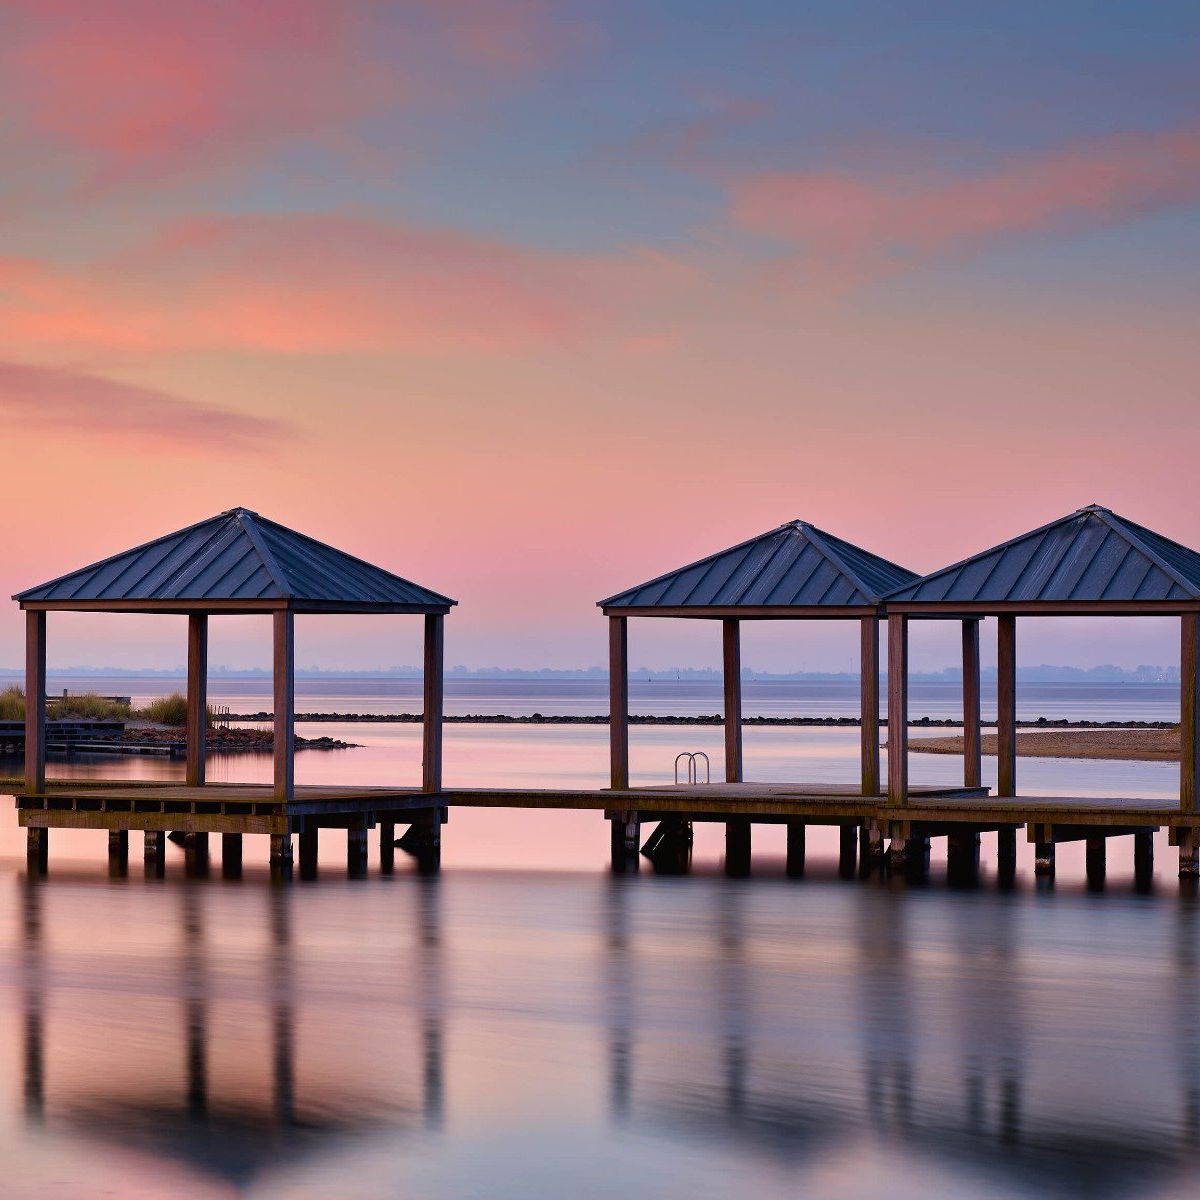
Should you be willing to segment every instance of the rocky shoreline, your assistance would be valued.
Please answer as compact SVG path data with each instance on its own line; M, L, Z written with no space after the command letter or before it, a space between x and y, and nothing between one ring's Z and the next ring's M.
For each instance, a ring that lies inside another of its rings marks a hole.
M219 727L209 727L206 743L208 752L268 751L273 748L273 732L269 729L246 729ZM143 747L150 745L170 746L184 741L186 737L185 729L169 727L131 727L114 743ZM358 744L329 737L307 738L297 735L294 742L297 749L333 750L357 748Z
M455 714L442 717L445 724L540 725L609 725L608 715L548 715L534 713L525 715L501 714ZM1161 721L1089 721L1040 717L1016 722L1019 728L1042 729L1174 729L1178 723ZM379 714L363 713L299 712L294 715L297 722L318 723L323 722L420 724L424 718L421 713ZM743 726L858 727L862 724L858 717L795 717L750 716L743 718ZM691 715L663 715L631 714L628 721L633 725L691 726L721 726L725 722L721 714ZM961 718L935 718L923 717L909 722L912 728L962 728ZM265 722L274 719L270 711L229 715L225 718L232 721ZM886 727L886 717L879 723Z

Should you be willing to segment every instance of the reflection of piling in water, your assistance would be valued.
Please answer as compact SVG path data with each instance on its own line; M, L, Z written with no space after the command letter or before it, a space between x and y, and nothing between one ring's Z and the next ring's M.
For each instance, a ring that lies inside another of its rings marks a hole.
M1176 1048L1181 1091L1183 1136L1187 1148L1194 1149L1200 1145L1200 1035L1197 1031L1200 1018L1200 1005L1197 1001L1197 954L1196 939L1200 931L1200 916L1195 895L1182 897L1177 907L1175 922L1175 962L1176 970L1173 992L1177 1014L1174 1026L1178 1033Z
M613 1121L622 1121L629 1115L632 1087L635 1018L634 1005L635 984L633 971L629 905L630 897L628 885L623 880L610 878L604 896L604 1001L608 1019L609 1107Z
M421 983L420 1015L423 1113L426 1127L434 1131L442 1127L445 1109L443 1012L445 1003L441 954L442 941L440 891L437 875L431 875L418 886L418 920L420 953L419 976Z
M751 1021L743 909L746 893L739 889L734 891L717 890L713 893L717 904L716 935L719 951L715 957L717 975L713 992L716 997L722 1026L720 1036L723 1059L725 1110L732 1117L744 1116L751 1063L748 1031Z
M203 1119L208 1112L207 1017L205 951L200 901L202 895L193 888L181 889L182 968L183 976L187 1112L193 1120Z
M273 1087L276 1119L282 1127L295 1124L294 1023L292 1001L294 983L291 956L291 893L285 889L269 893L272 951L271 960L273 1075Z
M43 998L43 988L41 888L36 876L21 881L23 1005L23 1097L26 1119L39 1124L44 1118L45 1102Z

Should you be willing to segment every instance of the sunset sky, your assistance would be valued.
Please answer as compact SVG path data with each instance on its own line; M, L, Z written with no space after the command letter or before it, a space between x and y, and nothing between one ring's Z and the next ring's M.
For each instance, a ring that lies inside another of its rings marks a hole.
M597 598L796 517L925 572L1093 501L1198 546L1197 465L1200 442L1200 6L1183 3L952 3L456 0L0 0L0 435L4 438L0 591L4 595L235 505L247 506L460 599L448 631L448 661L470 665L589 666L605 658ZM51 618L50 662L171 666L185 655L178 619ZM1032 624L1020 651L1024 662L1171 662L1178 647L1169 622ZM417 661L417 621L304 621L298 661L357 668ZM746 664L761 669L851 669L853 634L812 628L747 636ZM632 659L655 667L716 663L719 632L678 622L637 623ZM268 661L266 623L242 619L214 631L213 661L252 666ZM0 666L21 662L22 622L13 604L0 613ZM915 670L953 662L953 631L925 636Z

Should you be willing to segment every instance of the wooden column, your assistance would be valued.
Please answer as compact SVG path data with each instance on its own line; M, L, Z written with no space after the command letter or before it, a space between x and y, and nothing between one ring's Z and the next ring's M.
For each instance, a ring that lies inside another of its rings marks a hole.
M743 777L741 657L740 652L740 622L736 619L724 619L722 623L723 643L723 659L725 759L725 782L741 782Z
M294 616L289 609L273 613L274 752L274 796L289 803L294 797Z
M442 788L444 681L444 615L428 613L425 617L424 642L423 685L424 689L422 790L426 792L440 792Z
M802 877L805 870L806 842L806 827L803 820L787 820L786 827L786 874L790 877Z
M228 879L238 879L242 877L243 863L243 835L239 833L222 833L221 837L222 857L222 877Z
M1198 678L1198 645L1200 641L1200 614L1188 613L1181 617L1181 752L1180 809L1184 812L1195 812L1200 788L1200 682Z
M890 613L888 620L888 798L890 805L904 805L907 799L908 777L908 638L907 615Z
M628 640L627 617L609 617L610 753L610 787L617 790L629 788L628 675Z
M26 611L25 731L25 789L28 794L42 792L45 786L46 734L46 613L42 611Z
M165 831L146 830L144 834L144 870L147 878L163 878L165 871L166 857L167 835Z
M309 827L298 834L299 868L301 879L310 880L317 878L318 864L318 829Z
M188 618L188 660L186 736L187 746L186 781L189 786L204 785L207 726L207 687L208 619L205 613L189 613Z
M390 874L394 871L395 855L395 823L390 821L380 821L378 825L379 833L379 845L380 871L384 874Z
M964 752L964 787L980 787L982 782L980 658L980 621L973 619L962 621L962 665Z
M350 878L366 878L368 871L368 830L365 823L358 827L347 828L347 873Z
M1016 648L1015 615L1000 615L998 619L997 664L997 739L998 773L997 795L1003 797L1016 796Z
M108 830L108 869L110 877L117 878L125 877L128 873L129 845L129 830Z
M877 795L880 790L879 712L879 621L873 616L860 619L860 708L861 730L861 791L864 796Z

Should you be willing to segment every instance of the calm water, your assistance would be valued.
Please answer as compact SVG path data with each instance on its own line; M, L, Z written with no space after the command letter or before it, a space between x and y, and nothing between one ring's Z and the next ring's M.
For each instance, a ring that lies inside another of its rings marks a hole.
M1134 893L1129 838L1113 842L1105 891L1085 890L1079 844L1060 847L1056 887L1037 890L1023 842L1016 888L951 889L938 859L928 886L837 880L831 835L812 830L807 878L784 879L780 834L756 830L754 878L735 882L720 877L720 829L700 826L692 876L612 878L604 872L608 834L598 813L455 812L445 832L443 876L345 879L343 836L323 834L321 879L273 890L257 839L247 839L245 879L187 881L173 859L165 881L143 881L136 834L129 879L106 879L102 834L54 832L49 880L28 882L12 818L0 822L0 1197L554 1198L563 1197L978 1197L1194 1195L1200 1176L1200 900L1181 894L1163 838L1153 892ZM607 755L603 727L448 727L447 783L602 783ZM854 779L858 731L779 728L747 731L747 772L755 778ZM408 726L319 728L364 743L363 749L300 757L302 780L415 780L419 731ZM1022 789L1173 793L1173 766L1021 760ZM667 778L677 749L709 748L719 769L719 729L635 729L634 777ZM177 775L179 763L54 762L59 773ZM214 778L265 778L264 759L224 756L212 762ZM914 781L956 778L958 760L912 755Z

